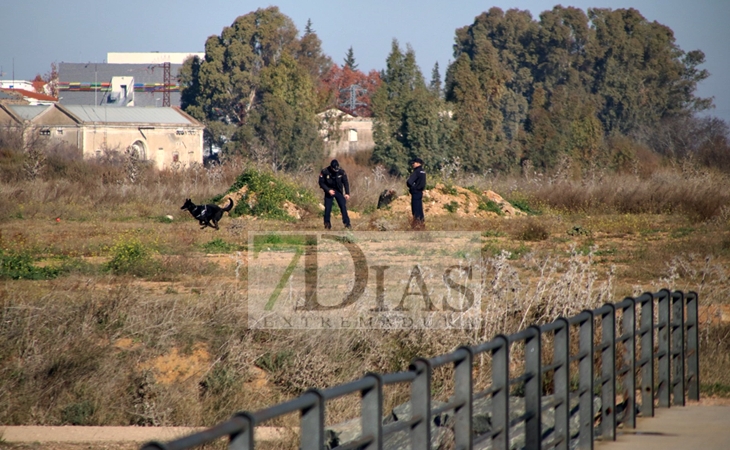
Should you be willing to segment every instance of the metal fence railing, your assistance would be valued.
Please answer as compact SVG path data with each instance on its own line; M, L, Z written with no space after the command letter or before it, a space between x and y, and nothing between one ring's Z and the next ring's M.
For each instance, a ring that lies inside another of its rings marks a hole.
M617 427L635 428L637 414L646 417L654 416L654 409L686 404L684 399L699 400L698 295L665 289L591 310L541 326L531 326L512 335L499 335L480 345L459 348L453 352L428 359L416 357L407 371L388 374L370 373L355 381L322 390L313 389L294 399L256 412L238 412L230 419L211 428L167 443L149 442L142 449L184 450L227 437L229 450L253 450L256 427L273 418L296 412L300 414L299 448L303 450L321 450L325 448L325 405L330 400L350 394L360 394L360 437L337 446L338 450L387 448L387 438L395 433L406 433L412 450L432 448L432 418L450 412L450 445L457 449L487 448L509 450L511 442L510 433L519 426L524 439L519 446L529 449L555 448L565 450L572 448L592 449L596 439L615 440ZM383 387L398 383L408 383L410 387L410 418L383 424ZM453 394L447 403L432 407L431 386L433 370L443 366L453 366ZM491 384L488 388L474 392L474 361L477 356L491 357ZM488 432L476 434L473 425L473 406L484 399L490 400L491 424ZM524 399L524 411L518 416L510 413L510 397ZM544 413L549 410L552 414L549 440L544 422ZM512 357L521 361L511 360L511 347L517 343L521 346ZM617 388L626 395L617 406ZM521 373L510 374L514 367L521 367ZM598 402L601 411L593 411Z

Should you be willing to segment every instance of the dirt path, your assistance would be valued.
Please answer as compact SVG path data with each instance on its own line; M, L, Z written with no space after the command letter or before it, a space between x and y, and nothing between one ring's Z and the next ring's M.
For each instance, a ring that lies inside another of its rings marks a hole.
M205 429L192 427L135 427L113 426L0 426L0 446L4 448L19 449L76 450L85 449L97 449L116 450L139 449L142 444L151 441L167 442L193 433ZM257 427L255 434L257 441L266 441L279 439L284 431L274 427Z

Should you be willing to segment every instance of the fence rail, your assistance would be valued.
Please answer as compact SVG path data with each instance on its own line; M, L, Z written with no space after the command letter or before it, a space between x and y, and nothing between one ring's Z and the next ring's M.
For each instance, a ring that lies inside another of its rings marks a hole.
M142 450L187 450L227 437L230 450L253 450L255 427L284 414L300 412L300 449L321 450L325 448L325 406L327 401L350 394L360 394L360 437L334 448L338 450L352 449L379 450L387 447L384 443L389 435L407 432L411 450L432 448L432 418L450 412L454 449L485 448L509 450L511 431L520 424L524 431L524 448L592 449L596 439L615 440L618 424L635 429L637 413L645 417L653 416L655 407L683 406L686 398L699 401L698 294L664 289L590 310L540 326L532 326L511 335L497 335L490 341L478 345L461 347L453 352L428 359L415 358L407 371L388 374L369 373L360 379L324 390L313 389L294 399L256 412L238 412L230 419L211 428L167 443L148 442ZM410 418L383 425L383 387L397 383L410 383ZM431 383L433 370L442 366L453 366L453 394L447 403L432 408ZM489 399L491 408L491 426L489 431L476 435L473 428L473 405L482 399ZM474 393L474 361L477 356L491 356L491 386ZM524 413L510 419L510 397L517 389L524 400ZM546 440L543 419L544 410L554 411L551 437ZM521 361L510 361L510 348L518 342L521 347ZM625 393L622 405L617 405L617 388ZM510 375L511 367L522 367L521 373ZM600 399L600 411L593 412L596 399ZM571 426L571 416L577 416L577 426ZM553 395L545 396L546 383ZM553 355L549 362L543 355Z

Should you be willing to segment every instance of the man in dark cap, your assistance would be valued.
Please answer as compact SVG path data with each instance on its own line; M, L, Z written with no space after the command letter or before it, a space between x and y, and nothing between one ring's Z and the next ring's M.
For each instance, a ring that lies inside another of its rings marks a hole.
M425 226L425 220L422 200L423 196L423 192L426 186L426 173L423 167L423 161L419 158L414 158L409 162L413 169L411 174L406 183L411 196L411 207L413 218L412 227L415 229L423 229Z
M350 220L347 212L346 201L350 198L349 185L348 179L344 169L340 168L338 161L334 158L328 167L321 170L319 177L319 186L324 190L324 204L325 208L324 215L324 229L331 229L331 223L330 221L333 199L337 201L338 206L342 214L342 220L345 228L351 228Z

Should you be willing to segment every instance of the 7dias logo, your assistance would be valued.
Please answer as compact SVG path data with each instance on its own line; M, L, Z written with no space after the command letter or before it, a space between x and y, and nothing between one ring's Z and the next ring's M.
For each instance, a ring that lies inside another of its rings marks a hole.
M249 232L248 252L248 315L250 328L287 329L332 328L372 328L393 329L416 328L474 328L480 326L482 289L481 238L479 233L459 232L405 232L317 233Z

